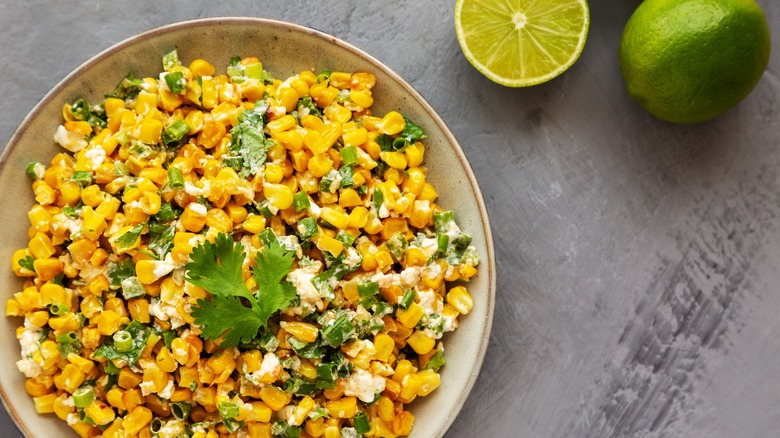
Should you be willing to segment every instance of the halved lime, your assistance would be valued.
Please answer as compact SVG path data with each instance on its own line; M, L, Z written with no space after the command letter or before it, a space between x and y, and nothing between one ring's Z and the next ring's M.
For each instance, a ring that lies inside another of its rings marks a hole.
M456 34L465 56L474 67L494 82L511 87L523 87L545 82L561 74L577 60L584 47L589 27L589 10L586 0L457 0L455 10L455 22Z

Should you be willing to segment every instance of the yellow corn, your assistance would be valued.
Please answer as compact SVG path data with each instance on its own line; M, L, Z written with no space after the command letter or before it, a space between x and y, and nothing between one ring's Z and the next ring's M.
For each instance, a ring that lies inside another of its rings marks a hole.
M410 345L415 352L421 355L425 354L431 351L435 344L435 340L423 332L417 329L407 340L408 344Z
M292 399L292 395L282 391L273 386L263 386L260 391L260 397L264 403L274 411L278 411L290 403Z
M41 414L50 413L54 413L54 404L57 394L55 393L52 393L41 396L33 397L34 405L37 413Z
M351 418L355 416L358 410L357 405L357 398L353 396L349 396L347 397L343 397L337 400L329 401L324 403L324 407L333 418Z
M284 330L302 341L309 343L315 342L319 335L319 331L316 326L308 323L295 321L287 322L282 321L280 325Z

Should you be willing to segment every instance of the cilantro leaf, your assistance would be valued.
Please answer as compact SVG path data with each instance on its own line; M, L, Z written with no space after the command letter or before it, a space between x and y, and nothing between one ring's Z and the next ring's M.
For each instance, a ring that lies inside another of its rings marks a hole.
M192 261L186 265L186 280L207 290L212 296L210 300L198 300L197 307L192 310L192 316L200 327L204 338L211 339L222 337L221 347L235 346L255 339L261 327L267 327L268 319L276 312L289 306L297 297L296 290L292 284L284 279L291 271L293 264L293 254L285 250L270 229L263 233L271 233L261 236L266 244L263 250L256 257L257 266L253 270L253 276L259 288L255 295L247 289L242 276L242 267L245 257L242 244L234 241L228 234L219 234L213 243L207 242L193 249L191 257Z
M230 131L233 141L229 149L228 163L235 163L236 170L244 177L258 173L267 159L267 152L273 143L265 138L264 130L264 116L268 104L258 104L254 109L243 111L238 117L238 124Z
M399 136L409 141L407 142L413 143L418 140L427 138L422 128L411 121L407 118L403 117L406 123Z
M272 314L289 306L297 297L296 289L290 282L283 279L292 271L293 261L293 253L285 250L278 241L274 234L273 239L268 239L270 244L264 246L263 251L258 253L256 259L257 265L253 271L253 276L259 287L257 311L267 320ZM274 233L269 228L262 233Z
M129 230L120 236L115 239L115 243L121 248L127 248L131 246L136 242L143 231L146 225L142 223Z
M34 265L34 258L30 256L27 256L23 259L19 260L18 264L21 267L29 270L35 272Z
M197 323L201 325L202 336L208 339L216 339L224 334L221 346L236 346L243 342L248 342L255 338L259 329L265 322L256 312L242 304L239 297L223 297L214 295L210 301L201 299L197 301L197 307L193 307L191 314Z
M240 296L249 299L254 299L244 283L242 272L242 266L246 256L240 243L234 242L231 236L221 232L213 243L208 241L194 248L191 255L191 261L185 265L186 275L186 280L195 285L204 288L213 295L222 297L233 296Z

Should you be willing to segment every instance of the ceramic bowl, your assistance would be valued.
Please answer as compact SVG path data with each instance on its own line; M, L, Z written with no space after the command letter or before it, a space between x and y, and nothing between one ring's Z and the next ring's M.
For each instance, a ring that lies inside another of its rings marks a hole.
M34 201L25 167L29 161L48 162L59 149L51 139L61 120L61 106L80 97L94 103L111 90L130 71L138 77L155 76L161 69L161 56L176 47L182 60L207 59L223 74L231 56L258 56L274 77L286 77L303 69L353 71L367 71L376 75L374 114L383 114L391 110L398 110L423 127L427 135L426 164L429 170L429 180L438 189L440 206L455 210L459 224L473 236L473 242L482 260L479 272L470 285L475 303L472 313L460 319L461 327L445 338L447 365L441 370L442 384L434 393L413 403L411 409L416 418L412 437L426 438L443 436L463 405L478 375L488 342L495 299L496 276L493 245L488 215L478 184L463 152L453 135L430 105L404 80L373 57L345 42L316 30L280 21L251 18L210 18L172 24L145 32L114 45L81 65L50 91L23 121L6 146L0 159L0 221L4 229L0 255L0 298L4 302L23 286L9 268L13 250L27 246L27 211ZM21 352L14 333L21 319L1 317L0 322L3 349L0 364L0 390L6 407L21 431L30 437L75 436L73 431L52 414L41 416L36 414L31 397L24 391L24 378L14 365Z

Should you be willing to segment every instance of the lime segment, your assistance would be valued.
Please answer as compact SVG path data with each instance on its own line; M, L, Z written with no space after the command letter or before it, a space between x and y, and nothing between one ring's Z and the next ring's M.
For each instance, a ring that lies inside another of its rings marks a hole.
M494 82L511 87L523 87L545 82L561 74L577 60L583 49L589 28L589 10L585 0L457 0L455 10L455 26L458 39L465 56L473 66Z

